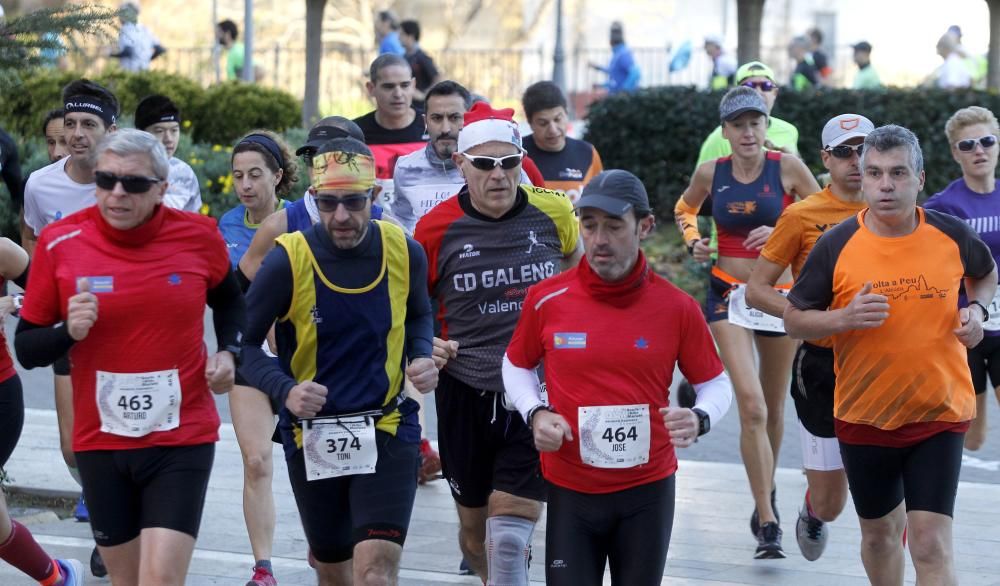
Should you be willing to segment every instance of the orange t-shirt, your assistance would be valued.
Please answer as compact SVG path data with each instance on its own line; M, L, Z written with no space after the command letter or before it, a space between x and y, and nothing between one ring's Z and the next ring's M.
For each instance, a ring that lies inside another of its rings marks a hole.
M891 431L911 423L964 422L975 417L975 397L965 349L952 332L958 325L958 293L964 277L981 278L989 274L994 265L989 249L965 223L949 215L917 208L919 222L915 231L903 237L890 238L874 235L864 224L866 210L836 226L817 241L787 299L798 309L806 310L838 309L847 306L867 281L873 283L873 293L887 296L890 307L888 319L878 328L843 332L833 336L836 377L834 417L840 422Z
M867 206L864 202L851 202L842 200L835 196L828 186L822 190L811 195L806 198L787 207L783 212L760 254L767 260L781 266L791 266L793 278L797 279L807 258L815 243L824 232L842 221L855 215ZM808 341L814 345L829 348L833 345L832 337Z

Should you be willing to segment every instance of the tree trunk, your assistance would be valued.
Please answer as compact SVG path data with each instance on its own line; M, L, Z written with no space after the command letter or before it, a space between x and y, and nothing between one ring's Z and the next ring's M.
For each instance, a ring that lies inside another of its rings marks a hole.
M323 51L322 41L323 23L326 0L306 0L306 38L305 57L306 61L305 74L305 82L303 106L303 127L310 128L319 118L319 97L321 66Z
M738 60L740 64L760 59L760 48L761 28L763 13L764 0L737 0L738 40Z
M986 0L989 7L990 19L990 37L988 55L987 54L988 64L987 87L993 90L1000 90L1000 0Z

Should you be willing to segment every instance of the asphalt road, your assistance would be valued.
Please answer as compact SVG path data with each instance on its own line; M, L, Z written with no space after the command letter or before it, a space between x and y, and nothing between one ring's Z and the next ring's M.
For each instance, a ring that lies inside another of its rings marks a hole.
M680 454L680 458L707 462L740 463L739 444L739 421L735 402L730 411L722 421L713 423L712 431L697 443ZM965 481L1000 484L1000 424L1000 408L994 399L988 402L987 416L990 423L986 446L978 452L966 452L961 477ZM26 371L18 365L24 388L26 407L33 408L54 409L52 377L50 368L37 369ZM798 428L791 400L787 400L785 408L785 433L779 459L779 466L793 469L802 467L798 437ZM426 400L428 435L432 440L436 438L436 419L432 395ZM209 348L215 347L210 311L206 311L205 322L205 341ZM215 396L222 420L230 421L228 402L225 396ZM5 325L8 340L12 340L16 319L7 319Z

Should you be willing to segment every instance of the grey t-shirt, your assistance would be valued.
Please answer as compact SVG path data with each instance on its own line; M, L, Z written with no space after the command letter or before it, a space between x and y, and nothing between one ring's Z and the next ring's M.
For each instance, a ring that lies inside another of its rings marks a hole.
M25 187L24 219L27 226L31 228L36 236L49 224L80 210L96 204L96 183L79 184L66 173L66 164L72 157L66 157L32 173L29 177Z
M515 207L499 220L480 215L471 205L467 188L432 209L417 222L415 238L427 251L429 288L432 296L438 301L443 337L460 342L458 356L447 364L448 373L474 388L503 392L501 369L502 358L515 328L528 286L560 272L560 261L577 250L579 236L578 224L569 200L560 192L521 185Z
M199 213L202 205L199 182L192 168L186 163L175 157L170 157L169 162L168 187L162 202L169 207L180 210Z

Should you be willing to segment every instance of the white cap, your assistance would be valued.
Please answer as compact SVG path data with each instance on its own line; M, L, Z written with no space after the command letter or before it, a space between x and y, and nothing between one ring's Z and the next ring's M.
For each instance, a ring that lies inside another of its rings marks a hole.
M843 114L830 119L824 127L821 136L823 148L830 148L835 147L850 139L857 137L865 137L876 129L873 124L868 118L858 114Z

